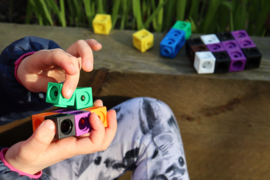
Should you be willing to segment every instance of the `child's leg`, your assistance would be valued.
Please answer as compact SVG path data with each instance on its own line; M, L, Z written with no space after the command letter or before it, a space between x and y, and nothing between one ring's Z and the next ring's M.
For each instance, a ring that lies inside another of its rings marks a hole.
M44 170L50 177L57 179L78 179L80 180L95 179L101 180L114 179L120 176L126 171L130 170L133 171L132 179L152 179L165 180L170 179L185 180L189 179L183 145L177 123L171 109L164 103L155 99L149 98L135 98L114 107L117 113L118 127L116 135L109 148L105 151L87 155L80 155L63 161Z

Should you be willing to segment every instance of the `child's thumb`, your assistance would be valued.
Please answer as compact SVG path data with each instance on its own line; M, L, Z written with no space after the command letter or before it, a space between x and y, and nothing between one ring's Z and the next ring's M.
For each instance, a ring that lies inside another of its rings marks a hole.
M49 120L45 120L36 130L32 136L25 142L25 148L29 149L28 153L29 152L32 152L41 153L49 146L53 139L55 135L55 125L53 121Z

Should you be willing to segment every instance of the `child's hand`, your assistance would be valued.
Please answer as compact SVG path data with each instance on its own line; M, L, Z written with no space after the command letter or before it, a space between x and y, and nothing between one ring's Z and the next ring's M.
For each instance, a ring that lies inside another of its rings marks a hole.
M116 113L113 109L107 112L108 127L104 128L104 126L96 114L92 113L89 121L92 128L90 134L86 137L70 137L66 138L53 142L52 141L55 134L55 125L51 120L47 120L37 128L35 132L30 138L25 141L20 142L16 144L9 148L5 155L6 161L15 168L26 173L34 174L47 167L68 158L72 157L76 155L94 153L98 151L102 151L106 150L112 141L115 135L117 128ZM95 106L102 106L102 101L98 100L95 102Z
M84 71L88 72L93 70L93 55L92 50L97 51L103 47L97 41L93 39L87 40L80 40L71 45L66 51L60 49L44 50L39 51L25 58L18 67L17 74L18 77L24 87L33 92L46 92L48 82L61 82L65 81L62 89L62 93L65 98L70 98L72 94L76 88L78 84L80 73L81 67Z

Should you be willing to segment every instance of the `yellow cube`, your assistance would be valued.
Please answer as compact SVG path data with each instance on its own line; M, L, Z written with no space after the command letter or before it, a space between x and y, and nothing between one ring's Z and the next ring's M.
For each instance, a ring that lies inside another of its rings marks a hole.
M102 14L96 14L96 15L92 22L93 27L94 31L94 33L99 34L104 34L108 35L112 27L111 16L112 15Z
M137 32L133 34L133 43L134 47L141 51L142 52L144 52L152 47L153 47L154 42L154 38L153 34L146 30L147 29L143 29L139 31L137 31Z

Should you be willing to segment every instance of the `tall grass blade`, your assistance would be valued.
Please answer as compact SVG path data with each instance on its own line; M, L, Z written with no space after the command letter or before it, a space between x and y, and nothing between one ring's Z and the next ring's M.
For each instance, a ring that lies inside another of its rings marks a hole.
M85 11L88 23L89 28L92 28L92 21L91 10L91 6L90 2L91 4L90 0L83 0L85 9Z
M217 10L220 4L220 0L210 0L209 3L207 12L201 25L200 24L201 28L201 32L204 33L208 33L211 28L211 32L216 26L216 25L213 21Z
M59 18L61 23L63 27L66 27L66 23L65 12L65 7L64 0L60 0L60 7Z
M26 24L30 24L31 17L33 13L33 9L31 5L30 1L28 1L27 4L26 18L25 22Z
M143 29L144 27L142 21L141 12L141 8L140 1L138 0L132 0L133 6L133 13L137 23L137 30Z
M101 0L96 0L97 8L97 13L100 14L105 14L104 8L103 5L103 1Z
M128 17L128 2L126 2L130 0L122 0L122 6L123 12L121 13L123 13L121 21L120 30L123 30L125 27L126 20Z
M40 0L36 2L40 2L40 7L41 5L40 9L42 9L44 14L50 25L53 25L52 16L51 18L51 13L50 13L46 4L44 1L45 0Z
M163 16L163 11L164 3L163 5L164 1L165 0L160 0L159 2L159 6L162 6L159 11L157 17L157 28L156 32L161 32L162 30Z
M176 9L177 7L176 14L177 20L184 21L184 18L186 6L186 0L177 0Z
M147 18L147 5L145 0L143 1L142 2L142 20L144 23Z
M116 22L118 18L119 9L120 5L120 0L114 0L113 3L114 1L112 12L112 29L114 29Z
M167 0L166 0L163 2L160 0L162 3L159 3L158 7L156 8L152 14L147 20L145 23L145 27L148 29L150 24L153 20L158 14L161 9L162 7L163 9L163 6L169 1Z
M241 2L238 0L234 0L235 2L236 7L234 8L236 8L234 12L234 29L237 30L245 29L246 28L247 18L247 12L246 8L247 4L247 0L241 0Z
M157 31L157 27L158 29L157 24L157 18L154 18L153 21L152 26L153 24L153 28L156 32ZM156 9L155 0L151 0L151 9L154 10ZM159 3L161 2L160 0ZM163 12L162 13L163 15Z
M39 25L41 25L42 27L43 23L43 18L40 12L40 10L39 10L35 0L29 0L30 3L36 16L38 20Z
M260 36L264 35L265 27L265 22L267 18L267 16L270 10L270 1L268 0L262 0L261 10L258 16L257 20L255 24L255 35Z
M201 0L192 0L191 2L191 6L189 14L189 19L192 18L194 23L198 22L199 8L199 7Z
M166 30L170 29L175 22L176 18L175 17L176 5L175 7L176 1L177 0L169 0L167 4L164 7L164 17L165 21L163 23L163 30L165 30L166 28Z

